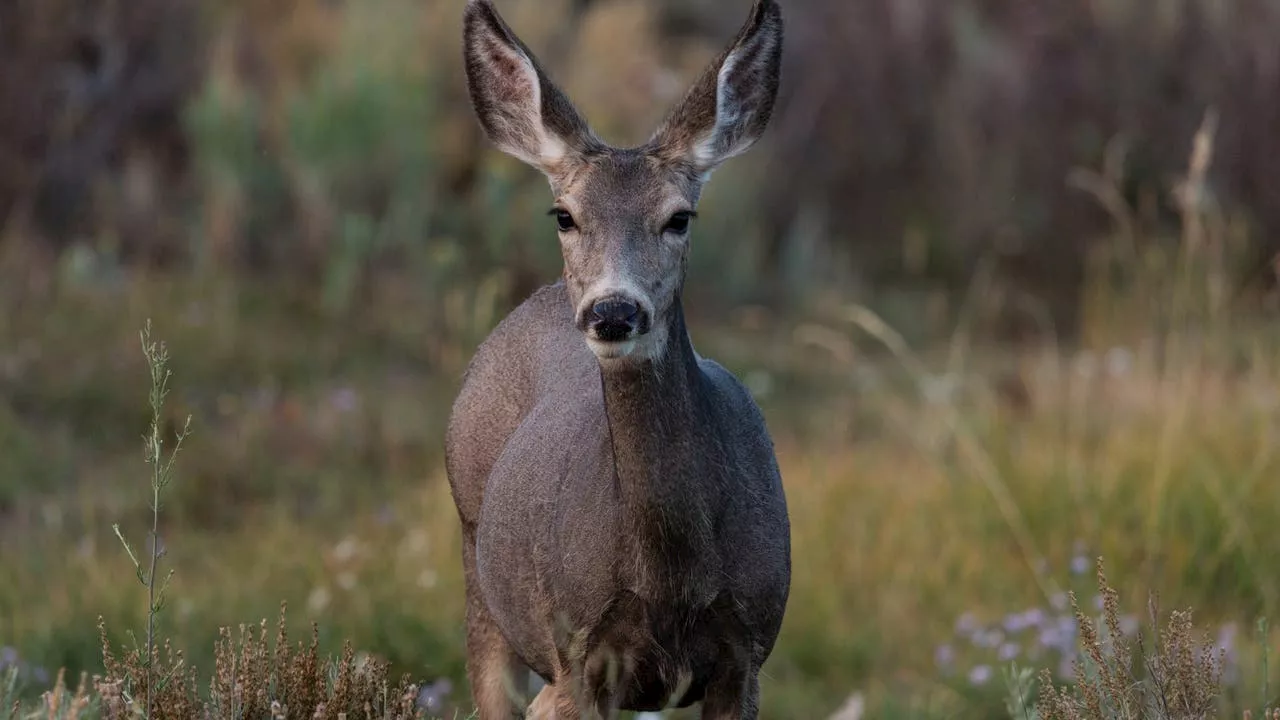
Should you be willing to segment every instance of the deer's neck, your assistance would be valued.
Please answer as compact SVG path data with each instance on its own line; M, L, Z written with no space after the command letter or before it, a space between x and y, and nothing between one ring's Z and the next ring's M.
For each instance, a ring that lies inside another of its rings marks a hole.
M711 541L706 464L719 454L705 445L714 436L708 432L705 404L700 394L704 380L686 330L683 313L678 301L667 322L668 337L662 358L621 367L602 367L603 390L623 513L645 550L669 555L696 553Z

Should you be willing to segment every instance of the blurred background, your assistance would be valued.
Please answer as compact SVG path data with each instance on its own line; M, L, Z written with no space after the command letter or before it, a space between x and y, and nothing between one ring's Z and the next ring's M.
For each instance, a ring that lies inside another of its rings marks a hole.
M789 0L781 102L765 140L716 174L701 205L685 299L695 345L736 372L756 394L776 439L793 518L794 578L785 629L763 679L764 718L997 717L1004 713L1001 670L1012 662L1069 677L1077 632L1064 592L1095 613L1094 558L1104 555L1131 627L1143 616L1148 590L1167 607L1191 607L1227 657L1224 706L1238 716L1268 680L1256 621L1280 610L1280 76L1280 4L1272 0L950 0ZM173 356L168 433L193 419L161 517L167 564L177 569L160 625L197 665L206 664L219 628L275 616L284 600L300 633L315 620L328 653L345 640L432 684L434 708L466 713L459 538L441 462L445 419L471 351L502 316L561 269L544 178L488 146L469 107L461 67L462 0L9 0L0 4L0 667L16 665L37 693L57 670L100 670L99 615L115 638L145 622L146 599L110 526L143 539L152 513L140 439L149 421L147 369L137 334L148 319ZM608 142L638 145L747 17L748 0L495 0L499 8Z

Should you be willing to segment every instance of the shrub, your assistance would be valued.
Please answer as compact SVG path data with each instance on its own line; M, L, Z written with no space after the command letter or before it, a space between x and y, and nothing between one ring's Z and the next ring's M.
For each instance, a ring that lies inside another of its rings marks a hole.
M1102 604L1102 621L1096 624L1080 607L1073 592L1069 599L1077 622L1080 652L1074 661L1074 681L1067 687L1055 687L1051 673L1046 669L1040 672L1039 698L1033 709L1028 702L1032 685L1029 671L1016 669L1006 674L1006 683L1010 691L1007 708L1014 719L1037 720L1196 720L1218 716L1227 648L1213 644L1207 633L1195 630L1190 609L1171 611L1162 629L1157 595L1151 594L1147 603L1150 638L1147 642L1140 628L1134 636L1123 631L1119 595L1108 583L1102 558L1097 559L1097 581ZM1263 709L1264 718L1273 718L1275 710ZM1268 702L1264 678L1263 703ZM1264 677L1266 671L1264 636Z

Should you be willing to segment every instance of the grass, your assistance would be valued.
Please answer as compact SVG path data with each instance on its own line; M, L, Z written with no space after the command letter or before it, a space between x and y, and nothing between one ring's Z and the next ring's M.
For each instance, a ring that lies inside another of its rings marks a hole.
M1088 374L1080 361L1045 352L1023 358L1028 406L1007 408L980 358L951 363L949 371L964 378L948 396L924 392L948 364L927 354L889 362L870 359L882 377L823 400L804 391L794 352L731 358L736 371L770 373L777 389L762 398L770 417L787 417L779 396L796 387L804 405L823 416L822 428L776 425L795 532L795 584L784 632L763 684L766 717L822 717L858 690L874 717L987 717L1005 707L997 648L958 627L966 616L985 628L1037 607L1052 613L1060 591L1085 592L1079 562L1093 552L1111 558L1127 597L1155 588L1213 628L1275 614L1278 578L1264 560L1280 551L1271 528L1280 506L1257 485L1280 469L1271 451L1274 415L1246 409L1272 381L1276 363L1239 372L1215 365L1216 350L1189 345L1179 357L1198 366L1193 384L1183 368L1160 372L1148 358ZM373 447L396 448L390 434L401 416L418 432L430 427L450 399L445 391L402 405L321 339L278 348L283 320L257 313L234 320L247 349L287 390L267 409L227 391L241 371L172 345L181 376L168 409L149 406L146 356L106 346L91 368L115 377L78 381L114 400L87 398L98 417L149 428L149 409L168 434L190 413L199 431L184 448L185 469L165 508L178 516L159 525L174 578L165 633L201 667L226 638L218 629L267 614L282 600L303 611L283 628L291 636L318 622L317 652L339 654L345 637L392 663L389 672L449 681L463 699L460 575L452 506L434 452L421 449L422 465L394 459L350 470ZM76 447L62 487L32 487L15 496L5 539L3 600L7 644L20 650L23 676L35 690L36 669L103 672L95 620L101 614L110 635L139 622L137 586L121 580L135 570L111 534L111 519L123 516L126 536L155 521L138 485L136 445L125 427L109 433L53 413L24 420L40 459ZM75 394L64 382L82 372L72 356L87 340L59 336L54 311L51 332L12 339L7 348L42 342L43 363L28 366L26 393ZM1253 660L1263 644L1244 636L1233 648L1238 678L1226 686L1221 702L1256 708L1271 669ZM163 280L141 280L134 291L169 312L156 325L180 329L189 290ZM253 500L240 500L206 478L201 494L184 495L187 483L240 455L252 476L234 486ZM130 314L81 303L73 294L50 301L75 307L85 328L126 333ZM1029 640L1039 628L1005 632L1025 666L1057 668L1062 658ZM768 328L708 336L705 344L731 350L741 341L763 345ZM331 427L320 415L341 412L385 414ZM273 481L303 467L317 472L314 486ZM839 378L810 356L803 377ZM235 339L210 344L211 355L234 352ZM1256 337L1257 355L1269 362L1280 355ZM317 379L291 376L312 362ZM938 649L946 644L954 657L939 665ZM333 497L304 504L306 492ZM337 383L357 399L324 389Z
M8 647L0 687L0 709L10 708L10 720L19 716L74 720L83 717L164 719L309 717L335 720L358 716L388 720L424 719L428 710L439 710L443 699L425 693L405 675L395 687L387 680L388 661L366 655L357 658L350 641L344 643L340 661L320 657L319 630L313 622L310 646L289 647L286 605L281 606L274 646L267 642L267 622L263 620L256 634L242 624L236 637L227 626L219 629L213 653L214 674L207 682L168 640L160 641L158 622L175 571L171 570L158 582L159 561L169 553L160 532L161 498L174 479L177 456L190 432L190 415L174 435L172 451L164 453L165 400L169 393L168 347L152 340L150 319L141 334L143 354L150 377L148 400L152 418L144 438L144 460L150 467L150 526L145 553L136 552L116 523L111 526L145 592L145 637L118 656L101 618L98 623L103 672L94 676L90 691L84 671L75 692L65 687L65 668L60 668L52 688L42 693L36 707L24 711L20 691L25 669L15 651Z
M280 218L259 218L262 194L293 188L335 257L316 288L290 277L253 278L212 264L189 274L116 268L108 254L81 247L42 286L16 243L0 243L0 659L10 684L0 688L64 717L102 711L103 686L67 689L62 677L136 678L170 660L130 649L113 669L101 647L128 647L123 629L149 623L155 602L143 603L115 536L163 535L167 566L175 569L161 634L200 675L201 702L222 703L213 678L252 657L281 652L260 634L228 636L223 629L282 612L279 636L316 639L288 657L313 663L297 683L315 689L322 656L335 674L370 666L343 650L345 639L387 664L384 674L432 682L437 714L466 713L457 521L443 476L440 442L459 376L472 349L502 313L506 271L491 269L545 197L491 170L472 207L441 206L431 223L413 212L418 182L439 172L416 127L433 113L423 76L360 66L355 86L335 60L307 91L273 109L284 150L268 157L242 135L257 108L239 108L210 89L192 106L210 225L243 240ZM1057 683L1072 680L1074 660L1104 664L1079 645L1090 612L1112 612L1118 626L1144 614L1140 599L1153 590L1177 608L1189 607L1226 656L1214 705L1223 717L1265 712L1280 678L1266 659L1276 635L1248 630L1280 609L1279 494L1266 491L1280 472L1280 333L1228 269L1249 234L1212 206L1183 202L1181 236L1111 203L1116 228L1092 260L1078 342L1066 346L1036 305L977 274L969 295L947 310L954 333L927 341L914 325L929 314L880 300L868 307L832 290L790 316L690 302L693 339L755 387L777 441L793 522L794 585L782 636L762 680L764 718L825 718L855 695L867 718L984 718L1029 714L1043 667ZM137 432L149 427L170 438L189 415L198 431L184 446L181 478L168 488L163 516L138 481ZM165 335L181 378L164 408L151 406L147 358L137 352L136 329L149 317ZM1034 318L1043 331L1026 347L1000 347L981 331L989 313L1011 307ZM690 289L713 283L727 253L722 245L696 245ZM1087 558L1108 557L1118 596L1088 587ZM1108 173L1073 177L1103 199L1121 196ZM707 217L735 215L725 196L710 195ZM1192 160L1185 188L1204 182L1204 162ZM1060 700L1039 717L1070 717L1071 700ZM369 185L391 185L384 197L363 197ZM492 220L473 235L463 216ZM461 238L484 237L478 251Z
M984 627L1036 607L1052 608L1060 590L1085 591L1073 566L1090 553L1108 556L1125 597L1156 590L1215 629L1275 615L1280 580L1266 559L1280 556L1280 540L1272 530L1280 500L1259 490L1276 472L1274 399L1280 353L1274 337L1238 325L1215 333L1235 348L1167 336L1163 359L1134 340L1123 355L1104 347L1027 351L1016 356L1022 402L1007 395L1008 356L954 348L885 358L875 347L894 336L863 309L837 330L855 355L852 367L797 344L784 323L716 328L695 317L695 340L744 376L770 378L761 397L776 434L793 518L796 575L786 625L763 682L765 717L825 717L854 692L862 693L869 717L990 717L1006 707L994 648L955 627L966 615ZM9 432L21 432L6 513L0 618L34 690L36 669L103 672L95 621L101 614L111 642L140 619L131 566L110 531L117 520L128 537L153 520L137 481L135 428L148 426L147 369L129 338L150 309L166 333L182 378L159 422L168 434L190 413L199 432L184 447L183 479L173 485L160 528L174 576L166 633L198 666L209 667L220 628L271 615L281 599L297 610L286 630L293 637L318 622L317 652L337 656L346 637L391 663L388 673L452 682L452 702L465 699L456 526L436 444L460 364L416 358L407 348L428 329L357 323L340 344L324 329L323 309L270 304L250 286L141 277L107 304L95 293L73 287L18 305L3 326L9 389ZM1238 676L1219 698L1227 709L1257 708L1267 672L1255 659L1261 644L1245 636L1237 641ZM1032 656L1035 643L1011 637L1025 666L1058 666L1059 655ZM939 647L950 646L953 658L941 667Z

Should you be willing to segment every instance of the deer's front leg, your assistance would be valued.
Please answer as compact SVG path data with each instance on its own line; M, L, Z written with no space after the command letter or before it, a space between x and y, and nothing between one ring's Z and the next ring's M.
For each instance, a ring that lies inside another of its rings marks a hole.
M705 720L756 720L759 712L759 694L758 669L748 665L726 662L709 684L705 694L701 717Z
M530 704L525 714L525 720L589 720L595 720L593 716L584 714L579 710L572 693L569 689L571 685L567 679L558 679L556 683L545 685Z
M497 626L484 602L475 569L476 565L474 533L464 528L463 556L466 592L466 669L471 692L480 720L510 720L521 717L516 698L523 698L528 674Z

